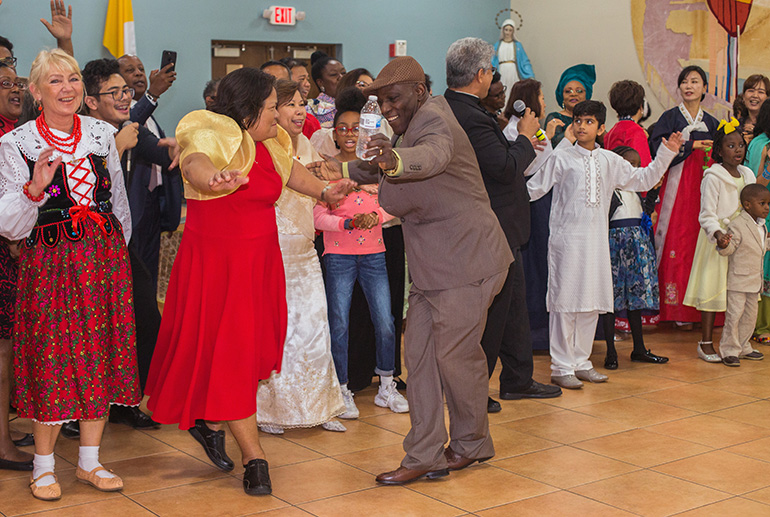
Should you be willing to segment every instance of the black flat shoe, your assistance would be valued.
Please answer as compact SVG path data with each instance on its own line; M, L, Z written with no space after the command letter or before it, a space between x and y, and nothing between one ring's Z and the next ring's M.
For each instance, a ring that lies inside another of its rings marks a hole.
M500 403L490 397L488 397L488 401L487 412L490 413L495 413L500 412L502 408Z
M18 447L30 446L34 445L34 434L27 433L21 438L13 441L14 445Z
M71 421L63 424L59 433L66 438L71 439L78 439L80 436L79 421Z
M209 429L204 420L196 420L194 427L188 430L191 435L202 445L208 457L217 468L224 471L232 471L234 467L234 463L227 455L225 448L225 432L222 430L216 431Z
M25 471L33 471L33 464L32 460L25 462L20 462L0 459L0 469L4 470Z
M545 384L532 380L530 386L526 389L522 391L508 392L500 391L500 398L504 400L518 400L526 398L532 398L541 399L558 397L562 395L562 391L560 387L548 384Z
M649 349L642 353L631 352L631 362L642 362L659 364L663 364L669 362L669 358L653 354Z
M162 426L157 422L153 421L150 416L144 413L137 407L133 407L117 405L110 406L109 423L123 424L138 430L154 429L158 429Z
M245 493L251 495L267 495L271 494L272 490L267 461L263 459L255 459L250 461L244 466L245 470L243 478L243 485Z
M618 368L618 359L616 355L611 356L609 355L605 357L604 366L604 368L610 370L617 370Z

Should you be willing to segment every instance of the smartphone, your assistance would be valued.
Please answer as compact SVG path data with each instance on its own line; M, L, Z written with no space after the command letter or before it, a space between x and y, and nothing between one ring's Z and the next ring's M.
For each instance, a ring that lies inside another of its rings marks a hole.
M175 71L175 65L177 58L177 53L174 51L164 50L162 54L162 58L160 68L161 70L169 64L172 64L171 71Z

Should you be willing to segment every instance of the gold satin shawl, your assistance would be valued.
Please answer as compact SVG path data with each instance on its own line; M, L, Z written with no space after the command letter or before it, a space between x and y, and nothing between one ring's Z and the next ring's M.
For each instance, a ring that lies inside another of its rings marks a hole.
M235 121L227 116L204 110L198 110L185 115L176 128L176 139L181 148L180 167L186 157L194 153L204 153L218 170L238 170L247 176L255 161L256 151L254 142L248 132L241 129ZM290 176L293 159L287 148L291 150L291 141L289 135L279 126L277 138L269 139L263 142L271 156L284 185ZM196 200L207 200L219 198L231 194L235 190L215 193L199 191L188 180L188 172L182 167L185 198Z

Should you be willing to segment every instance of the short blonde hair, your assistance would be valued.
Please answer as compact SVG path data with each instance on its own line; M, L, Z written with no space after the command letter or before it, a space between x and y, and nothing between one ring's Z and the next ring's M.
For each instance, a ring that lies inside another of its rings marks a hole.
M49 73L52 68L56 68L64 72L75 73L82 79L81 71L77 62L72 56L60 49L56 48L51 50L43 50L39 52L32 64L29 76L29 82L39 88L42 82Z

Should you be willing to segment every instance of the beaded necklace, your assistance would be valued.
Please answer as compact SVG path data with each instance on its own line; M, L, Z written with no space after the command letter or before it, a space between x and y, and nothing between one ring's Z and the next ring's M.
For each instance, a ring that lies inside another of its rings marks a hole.
M71 134L64 138L60 138L53 134L50 128L47 124L43 112L36 120L36 127L46 143L62 153L69 155L73 154L82 137L81 126L81 121L78 115L73 115L73 130Z

